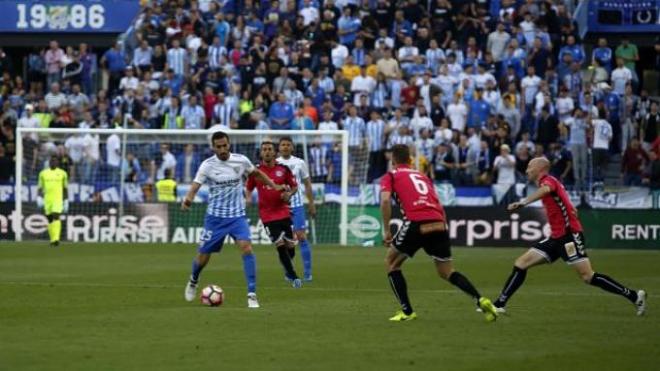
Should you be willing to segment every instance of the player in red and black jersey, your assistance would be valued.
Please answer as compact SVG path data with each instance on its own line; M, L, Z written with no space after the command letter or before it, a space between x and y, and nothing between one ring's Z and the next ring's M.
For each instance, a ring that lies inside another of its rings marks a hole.
M421 248L432 257L439 275L472 297L485 314L488 321L496 320L496 310L491 301L481 295L465 276L454 270L452 262L448 228L444 210L439 200L433 184L427 176L410 167L410 149L405 145L394 145L392 149L392 158L393 170L384 175L381 182L381 208L384 230L384 243L389 247L386 258L386 267L390 283L395 295L399 301L402 309L389 319L393 321L404 321L416 318L408 297L407 286L401 267L405 260L412 257ZM396 200L405 216L394 237L390 229L392 198Z
M536 183L539 188L536 192L527 198L513 203L508 206L508 211L514 211L536 201L541 200L545 209L551 229L551 236L539 242L515 261L513 270L500 295L494 304L500 313L505 312L504 308L507 302L516 291L523 283L528 269L537 265L553 262L561 258L574 268L583 281L606 291L623 296L636 305L638 315L644 314L646 303L646 293L642 290L636 291L628 288L606 275L594 272L585 250L585 241L581 224L578 218L577 211L571 202L562 184L555 178L549 175L550 163L546 158L534 158L528 165L526 172L529 180Z
M292 260L295 245L289 203L290 197L297 191L297 183L291 170L286 166L276 162L277 153L275 149L275 144L271 142L262 142L260 150L262 162L256 167L267 175L276 184L285 185L285 191L278 191L263 183L252 176L248 178L246 186L247 192L247 200L251 199L252 191L256 188L258 192L259 215L271 240L276 246L280 261L285 271L285 276L292 284L294 288L302 287L302 282L294 270Z

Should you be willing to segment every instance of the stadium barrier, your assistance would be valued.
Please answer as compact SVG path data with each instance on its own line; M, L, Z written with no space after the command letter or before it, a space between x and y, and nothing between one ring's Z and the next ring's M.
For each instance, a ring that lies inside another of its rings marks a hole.
M69 214L64 216L63 229L64 240L75 242L104 242L133 243L142 242L195 244L202 230L202 219L190 215L203 215L204 204L194 204L192 214L184 214L176 203L149 203L124 205L130 209L121 217L118 213L117 204L104 203L102 208L91 208L82 203L74 203ZM526 208L514 213L508 213L501 207L448 207L446 211L449 219L450 233L454 246L496 247L527 247L548 235L549 231L544 212L541 208ZM611 210L580 209L579 214L584 227L588 248L649 249L660 249L660 221L657 210ZM348 245L378 246L382 245L380 212L378 206L348 206ZM29 240L43 238L46 234L47 220L42 214L33 214L22 219L14 210L14 203L0 203L0 240L14 240L15 229L20 228ZM340 206L328 204L318 208L317 218L325 222L316 224L317 244L338 244L340 240ZM248 209L253 241L258 244L268 244L269 240L253 206ZM395 209L394 223L401 223Z

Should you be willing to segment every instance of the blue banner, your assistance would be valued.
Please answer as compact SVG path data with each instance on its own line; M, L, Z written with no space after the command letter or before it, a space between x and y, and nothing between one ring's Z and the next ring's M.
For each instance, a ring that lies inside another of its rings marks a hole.
M588 1L588 32L603 33L656 33L660 32L660 0L597 0L595 1Z
M46 1L26 0L2 0L0 4L0 32L11 33L25 32L34 33L121 33L127 30L140 9L139 0L75 0L71 1L55 0Z

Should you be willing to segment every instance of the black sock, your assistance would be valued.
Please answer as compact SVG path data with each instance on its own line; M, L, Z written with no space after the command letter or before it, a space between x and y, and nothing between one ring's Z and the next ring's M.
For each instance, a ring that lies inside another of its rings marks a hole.
M626 297L629 300L634 304L637 300L637 292L626 287L610 277L606 275L598 273L594 273L591 279L590 284L598 287L606 291Z
M407 315L414 313L408 297L406 280L400 270L396 270L389 273L388 276L392 289L395 295L399 301L403 312Z
M511 274L507 280L499 296L494 304L497 307L503 308L512 295L514 294L523 283L526 277L527 270L519 268L514 266L513 270Z
M448 278L449 282L477 300L481 297L477 290L468 279L467 277L456 271L454 271Z
M294 259L295 255L295 248L291 247L293 248L288 248L288 254L290 258L290 259Z
M288 251L289 249L285 246L278 246L277 248L279 259L285 271L287 277L291 279L297 279L298 277L295 271Z

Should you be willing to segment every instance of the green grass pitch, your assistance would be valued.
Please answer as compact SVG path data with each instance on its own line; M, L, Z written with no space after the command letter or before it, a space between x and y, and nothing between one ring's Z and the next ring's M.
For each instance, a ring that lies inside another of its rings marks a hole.
M390 323L386 319L398 309L383 269L384 248L340 247L321 246L314 248L314 281L297 291L286 284L273 247L256 246L260 310L247 310L241 260L236 248L228 245L221 255L215 255L201 277L202 286L213 282L225 288L226 302L220 309L183 301L183 291L195 250L193 246L173 245L140 245L66 244L53 250L44 243L12 243L0 242L0 370L392 370L658 370L660 359L660 316L654 293L660 292L660 251L589 250L595 268L633 287L643 287L651 294L647 317L636 317L634 307L623 299L583 284L563 262L533 269L509 307L510 315L487 324L470 299L436 276L430 261L422 252L404 265L411 298L420 319L404 323ZM497 249L457 248L453 250L457 268L469 277L484 295L494 298L509 273L514 259L523 249ZM295 263L300 271L299 255Z

